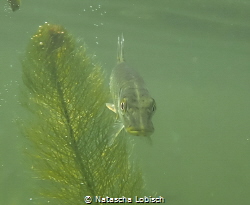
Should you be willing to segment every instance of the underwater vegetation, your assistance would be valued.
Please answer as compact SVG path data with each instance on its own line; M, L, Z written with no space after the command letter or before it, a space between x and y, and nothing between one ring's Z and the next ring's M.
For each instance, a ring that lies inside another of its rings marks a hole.
M114 120L112 114L106 108L105 104L109 99L109 89L105 82L105 76L101 67L93 62L93 58L87 55L84 46L79 45L69 32L61 26L46 23L40 27L37 32L31 39L24 59L22 63L23 81L25 86L22 98L23 104L30 112L28 119L24 121L23 132L31 145L27 146L35 176L41 182L41 186L34 188L41 196L34 198L38 204L45 200L55 204L85 204L84 197L88 196L131 197L142 194L144 184L141 171L129 157L131 150L127 145L126 138L118 137L112 145L108 147L107 133Z

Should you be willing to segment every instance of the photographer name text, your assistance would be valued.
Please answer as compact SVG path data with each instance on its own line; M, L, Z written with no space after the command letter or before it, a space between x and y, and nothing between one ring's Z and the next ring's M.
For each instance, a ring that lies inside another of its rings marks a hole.
M99 196L93 196L95 197L90 196L86 196L85 199L85 203L91 204L92 202L101 203L165 203L165 198L161 196L157 197L146 196L142 197L135 196L134 198L126 197L125 196L119 197L113 197L105 196L107 197Z

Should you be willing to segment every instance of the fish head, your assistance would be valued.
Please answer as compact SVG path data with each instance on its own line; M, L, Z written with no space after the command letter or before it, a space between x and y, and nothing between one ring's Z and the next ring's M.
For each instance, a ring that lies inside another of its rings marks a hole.
M141 94L141 95L136 97L132 95L127 95L120 98L121 99L119 103L118 109L119 117L121 120L123 124L125 129L129 134L137 136L151 136L154 131L154 127L152 121L152 117L156 110L156 106L155 101L153 98L148 95Z

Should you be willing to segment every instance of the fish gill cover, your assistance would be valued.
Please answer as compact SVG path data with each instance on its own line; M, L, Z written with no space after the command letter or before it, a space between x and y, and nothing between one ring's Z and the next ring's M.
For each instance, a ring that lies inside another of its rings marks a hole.
M118 138L111 147L107 147L107 132L113 122L112 115L105 107L105 103L109 100L109 90L105 83L105 77L101 67L93 63L93 59L87 55L84 47L78 45L73 37L62 26L45 23L31 39L24 59L22 64L24 89L23 98L23 104L31 113L30 118L24 121L24 134L31 143L28 152L32 160L32 168L35 172L36 178L40 179L42 184L38 191L41 196L32 200L38 204L45 200L55 204L84 204L84 196L132 197L141 194L144 185L141 171L129 157L130 152L123 137Z

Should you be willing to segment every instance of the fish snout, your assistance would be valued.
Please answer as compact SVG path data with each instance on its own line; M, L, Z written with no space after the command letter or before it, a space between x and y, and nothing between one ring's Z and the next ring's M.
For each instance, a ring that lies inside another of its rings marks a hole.
M129 127L128 128L127 126L126 131L132 135L139 136L149 136L153 134L154 130L154 129L152 126L149 130L149 128L145 128L137 127L139 128L131 126Z

